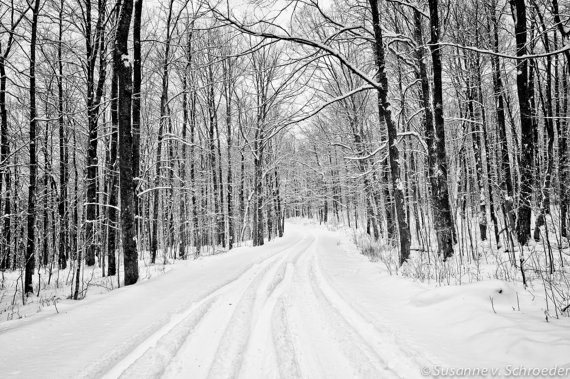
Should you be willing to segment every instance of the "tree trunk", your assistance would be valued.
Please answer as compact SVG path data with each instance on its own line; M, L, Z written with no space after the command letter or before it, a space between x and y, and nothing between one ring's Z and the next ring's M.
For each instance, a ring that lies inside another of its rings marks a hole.
M163 139L164 132L167 125L167 119L169 116L167 107L168 105L169 76L168 70L170 51L170 25L171 21L173 0L171 0L168 14L164 58L162 66L162 89L160 101L160 114L158 138L158 144L156 157L154 186L153 197L153 221L151 248L151 263L155 264L157 255L158 243L158 232L159 208L159 203L161 191L159 188L161 183L161 174Z
M151 252L151 262L153 265L156 261L158 246L158 229L159 211L160 189L159 191L160 183L162 152L163 132L164 123L162 115L161 117L158 138L158 144L156 157L154 186L155 188L153 192L153 210L152 225Z
M233 189L232 166L232 159L231 155L232 145L232 114L233 74L233 63L231 57L226 57L223 64L224 76L224 90L226 105L226 121L227 155L228 168L227 171L227 189L226 193L227 205L228 233L228 249L232 249L234 242L234 228L233 205Z
M142 72L141 43L141 24L143 0L134 0L133 31L133 88L132 111L132 127L133 149L132 161L133 165L134 207L137 236L139 239L140 229L139 224L136 220L141 215L138 193L138 189L140 170L140 131L141 109L141 94Z
M86 243L86 251L85 258L87 266L93 266L95 263L95 255L98 254L98 247L95 240L98 206L97 186L98 166L97 150L98 146L98 115L94 113L94 94L95 54L92 40L91 23L91 0L86 0L85 5L84 19L87 68L87 106L88 136L86 166L87 173L86 182L86 218L85 223L86 231L85 235Z
M129 30L133 7L133 0L123 0L121 7L115 39L113 62L115 72L118 78L119 120L119 157L121 216L121 231L125 273L124 278L125 285L130 285L136 283L138 279L138 256L136 238L134 211L133 172L132 156L133 148L133 138L131 132L131 109L132 89L131 67L128 57L128 44Z
M118 96L118 80L117 73L114 71L111 86L111 135L108 168L109 176L108 181L109 189L108 236L107 242L108 272L108 276L112 276L116 275L116 255L117 243L116 239L119 228L117 213L119 185L117 175L118 171L117 162L119 133Z
M274 177L274 201L276 202L275 206L276 212L277 228L278 236L283 238L284 232L284 225L283 221L284 219L282 207L282 202L280 192L280 185L278 173L277 168L275 168Z
M11 233L11 178L9 166L8 162L10 153L10 147L8 137L8 115L6 101L7 79L5 69L5 62L6 52L4 55L0 55L0 115L1 119L0 134L0 213L4 212L3 223L3 236L6 242L0 244L0 269L10 268L11 244L10 245ZM5 182L5 193L3 193L2 183Z
M62 56L63 40L63 16L64 0L60 0L59 26L58 43L58 73L59 75L57 83L58 87L58 113L59 135L59 152L60 190L58 206L58 211L60 223L60 230L58 252L58 257L59 269L64 270L67 266L67 262L69 243L68 203L67 195L69 175L67 166L68 164L68 150L64 114L63 75L63 60Z
M427 74L421 74L422 80L422 90L426 107L426 141L428 149L428 160L433 219L438 243L438 254L447 259L453 255L453 246L455 238L455 233L450 203L447 178L448 168L446 152L445 132L443 112L443 93L442 74L441 51L438 45L440 32L438 9L438 0L429 0L431 38L430 47L432 59L434 84L433 91L433 125L431 110L427 113L427 102L429 91L429 84L427 80ZM420 72L421 66L425 67L420 60ZM417 30L421 31L421 27Z
M188 96L189 88L189 76L191 68L192 46L191 42L192 38L192 26L187 34L186 57L187 61L184 70L182 80L182 111L183 115L182 126L182 146L181 159L179 169L181 188L186 189L186 178L187 146L186 140L188 132L189 116L188 104L189 100ZM181 221L179 229L180 238L179 245L179 257L186 259L186 248L188 240L188 223ZM182 220L186 220L187 214L188 200L187 191L183 190L180 201L180 216ZM193 160L193 156L189 159Z
M254 189L255 195L254 199L255 203L254 207L253 230L252 229L253 237L253 246L260 246L264 244L264 231L263 208L264 201L263 196L263 151L264 153L263 140L264 138L261 123L259 120L255 135L254 146L255 155L254 158Z
M217 121L214 123L215 127L217 146L216 150L218 166L217 165L218 173L218 193L219 197L218 197L220 213L218 219L218 225L217 229L218 233L217 239L218 239L220 245L224 246L226 245L225 230L225 217L224 196L223 175L222 164L221 141L221 137L219 129L219 124Z
M517 74L517 89L520 113L522 152L520 156L519 168L520 174L520 188L517 221L517 232L518 240L521 245L525 245L530 237L531 223L531 208L533 177L534 157L534 131L531 113L528 72L528 59L519 59L516 64ZM527 52L526 6L524 0L510 0L514 21L515 19L515 32L517 52L517 56L524 56Z
M381 85L381 89L376 90L378 99L377 103L380 120L386 122L387 132L388 156L391 179L391 186L394 203L394 209L398 227L400 247L400 264L406 262L410 254L410 236L409 227L405 216L403 190L404 186L401 180L400 175L399 150L396 143L397 135L397 127L392 120L391 107L387 97L388 83L385 71L385 61L381 27L377 0L368 0L371 7L375 42L374 44L375 60L377 71L377 77L378 81Z
M32 279L35 267L35 234L36 212L35 208L36 202L37 157L36 156L36 128L37 124L36 95L36 79L35 75L37 34L38 20L40 5L40 0L35 0L32 12L30 45L29 68L29 93L30 97L29 140L29 176L27 220L27 238L25 260L25 271L24 290L26 294L33 294L33 288Z
M209 121L209 141L209 157L213 189L213 196L214 216L212 228L212 234L215 240L211 243L215 246L221 243L220 233L224 233L220 229L220 223L221 213L223 212L222 203L219 202L220 196L221 183L219 183L220 178L217 166L216 134L217 126L217 113L215 101L214 82L214 75L212 65L215 63L208 49L208 56L209 60L207 70L208 77L207 92L207 101Z

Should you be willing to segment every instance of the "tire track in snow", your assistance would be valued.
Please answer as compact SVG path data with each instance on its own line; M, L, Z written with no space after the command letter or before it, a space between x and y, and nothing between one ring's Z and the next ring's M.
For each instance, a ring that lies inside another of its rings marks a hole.
M301 371L293 338L289 325L289 321L286 309L287 307L284 297L282 295L278 300L272 314L272 334L273 344L275 348L277 362L279 369L281 378L295 379L302 378Z
M370 335L371 330L367 330L367 334L361 333L363 326L362 320L355 317L346 318L345 314L352 311L348 304L339 302L333 303L322 288L320 282L315 273L316 257L311 256L307 273L311 289L310 294L317 302L319 310L327 321L328 326L327 331L338 345L357 375L363 378L381 378L397 377L408 378L413 376L402 375L402 371L408 371L403 367L393 368L393 361L388 362L384 354L387 349L378 349L377 343L373 347L370 341L377 341L379 336L375 333ZM413 372L414 376L418 372Z
M284 302L280 310L284 313L277 318L282 330L281 345L285 352L290 351L289 362L293 369L299 368L298 377L303 377L318 372L326 378L333 377L340 378L349 377L368 378L415 377L419 374L412 369L407 360L401 361L408 353L397 351L396 355L390 341L382 343L382 335L366 322L346 303L336 296L334 290L324 282L324 278L320 274L316 259L318 240L309 253L302 256L297 265L291 295L290 304ZM290 360L298 354L299 362Z
M418 377L417 364L396 342L392 334L367 321L331 286L319 267L318 254L322 249L320 238L302 233L301 238L251 266L231 281L227 282L178 315L134 350L111 370L106 377L166 377L179 377L223 379L228 378L349 378L367 378Z
M229 336L228 331L232 322L236 321L237 314L247 317L247 307L243 304L248 302L251 290L257 286L261 278L265 277L275 263L280 261L283 257L275 257L251 276L247 282L244 281L240 287L224 293L212 307L212 309L192 334L186 340L175 356L163 377L168 378L190 377L195 378L204 378L210 375L211 367L215 361L221 346L227 341L240 342L239 335ZM224 352L224 357L229 356L231 352ZM240 349L231 345L231 349Z
M265 270L258 274L248 287L237 304L226 327L216 353L208 375L209 378L234 378L239 372L243 359L243 355L247 345L247 338L250 334L251 324L256 296L256 291L259 285L269 270L269 266Z
M314 242L314 238L307 236L285 252L278 261L272 262L270 266L253 281L245 292L233 313L227 325L208 375L209 378L227 378L242 377L247 378L253 375L260 375L264 370L264 361L268 358L265 353L271 353L275 354L275 350L269 351L264 348L274 348L266 345L267 341L264 337L269 335L271 314L277 298L284 289L283 282L287 277L287 261L290 253L299 254Z
M214 297L199 306L185 319L178 324L156 342L155 346L146 350L146 352L141 356L121 374L120 378L159 378L163 373L170 363L175 355L186 339L211 309L212 305L218 299Z
M164 355L165 350L160 348L166 345L170 335L177 335L189 325L195 327L203 320L203 317L196 317L196 315L205 315L209 309L224 292L230 291L244 281L248 281L249 277L254 274L261 268L261 264L255 264L230 283L224 285L201 300L195 303L185 311L172 317L171 321L165 325L147 339L137 346L133 351L114 366L103 378L106 379L123 377L122 373L135 372L137 369L136 365L145 362L140 358L158 355ZM182 334L182 338L186 339L192 331L192 327L186 334ZM175 356L177 350L171 352L169 361ZM178 349L184 341L183 339L178 347ZM124 376L125 377L137 377L135 376Z
M256 275L258 271L268 268L273 261L282 259L284 253L294 248L305 240L303 239L289 246L284 247L270 257L254 264L230 281L225 283L197 302L193 303L188 309L173 316L169 322L141 343L103 376L106 379L124 377L140 377L134 373L139 372L138 366L146 366L144 357L155 360L159 368L152 371L157 375L161 374L172 360L184 342L203 319L213 305L224 293L233 291L233 287L239 287L240 283L245 281L249 282L251 277ZM169 342L175 341L176 349L167 348ZM143 371L145 377L150 375L149 371Z
M303 254L298 255L294 261L295 271L290 290L282 299L282 304L276 309L274 323L275 336L280 342L282 349L281 361L293 368L294 375L298 377L315 378L355 378L354 371L341 351L339 346L331 336L328 315L323 314L315 297L311 295L311 286L309 282L308 269L309 256L314 255L319 241L315 240L309 249Z
M276 356L275 358L279 372L278 373L280 378L295 379L303 377L301 371L297 349L296 349L293 335L291 331L290 322L287 310L291 306L288 302L295 273L295 267L300 259L306 252L308 248L313 248L317 240L313 235L307 247L298 251L287 259L287 276L286 287L280 292L271 306L272 310L270 317L272 343Z
M409 346L403 346L393 331L371 322L354 307L341 296L328 281L320 268L318 254L312 257L310 274L313 278L312 282L315 289L346 322L367 344L382 360L388 364L388 368L399 376L408 378L415 377L421 377L419 373L418 367L431 367L437 365L428 356L425 352Z
M279 265L271 282L268 287L264 289L265 296L259 297L254 312L257 316L253 321L253 327L249 337L246 351L244 357L244 361L239 376L244 378L261 377L275 377L282 371L278 361L279 349L273 342L272 335L272 315L277 303L290 284L292 277L294 268L292 264L285 261Z

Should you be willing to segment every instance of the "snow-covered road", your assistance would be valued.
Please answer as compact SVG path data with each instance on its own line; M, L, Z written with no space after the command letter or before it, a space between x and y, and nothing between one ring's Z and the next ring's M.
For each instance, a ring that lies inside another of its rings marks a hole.
M457 286L440 286L416 281L401 275L391 277L381 263L371 263L355 249L347 232L334 231L300 220L287 223L285 236L258 248L242 247L223 254L177 263L167 274L101 295L91 295L81 302L65 301L59 305L60 314L45 314L0 324L0 378L243 378L250 379L265 378L416 378L435 373L437 367L476 368L499 368L504 375L508 367L565 368L570 372L570 324L566 318L544 321L542 302L536 295L511 283L493 279Z
M420 373L415 364L410 364L404 353L383 342L383 336L344 302L324 280L318 264L319 252L323 254L321 237L308 233L299 233L299 239L293 239L277 253L255 264L236 278L191 306L141 344L107 373L106 378L124 377L129 378L152 377L181 378L316 378L368 378L413 377Z
M333 234L311 226L291 223L285 237L260 248L243 248L227 254L186 263L160 278L119 290L61 314L34 320L0 332L0 368L3 376L32 377L74 377L141 378L145 377L194 378L361 378L419 377L420 362L408 358L416 355L400 348L391 333L380 328L349 305L329 282L320 262L338 247L339 242Z

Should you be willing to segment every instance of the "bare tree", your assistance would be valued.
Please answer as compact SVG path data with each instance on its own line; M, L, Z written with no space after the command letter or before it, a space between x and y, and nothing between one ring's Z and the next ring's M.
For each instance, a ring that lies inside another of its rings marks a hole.
M118 81L118 93L119 105L118 109L119 123L119 157L120 191L121 233L125 275L124 280L126 286L136 283L139 277L138 266L138 256L136 240L135 221L132 153L133 149L133 140L131 128L132 80L131 65L129 60L128 39L133 6L133 0L122 0L119 15L113 54L113 68Z

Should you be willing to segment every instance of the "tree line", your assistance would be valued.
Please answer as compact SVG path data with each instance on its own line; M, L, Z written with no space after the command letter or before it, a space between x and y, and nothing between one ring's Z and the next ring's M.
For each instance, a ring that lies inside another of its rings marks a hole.
M200 5L172 0L146 8L142 1L71 0L37 1L32 4L21 0L2 5L2 23L0 108L2 113L1 204L0 269L23 271L25 293L34 293L33 272L45 269L51 274L70 268L75 298L81 298L81 271L86 267L101 267L103 275L116 276L122 263L125 285L137 282L139 259L152 263L216 253L252 239L255 246L284 233L282 197L280 193L278 126L292 97L299 74L284 65L284 50L244 36L216 22Z
M541 251L541 265L551 274L563 265L568 234L568 85L570 53L568 22L568 4L536 0L479 0L468 4L439 0L412 2L389 0L384 2L370 1L335 2L329 7L314 1L291 4L295 25L289 29L280 28L279 20L270 16L252 21L224 6L213 10L219 18L248 34L291 45L307 60L314 59L313 96L323 103L303 129L304 136L291 144L304 154L289 161L289 178L296 183L286 202L296 215L313 215L326 222L331 218L355 226L364 226L370 236L398 248L400 265L409 259L411 250L434 252L444 260L459 252L461 256L478 260L481 242L505 252L525 283L525 263Z
M105 275L116 276L122 263L125 285L138 280L138 262L193 257L250 242L256 246L283 234L285 217L312 217L365 229L370 236L396 248L399 264L405 264L413 250L435 252L444 260L458 253L477 260L477 245L483 240L504 251L525 280L525 247L533 240L545 244L544 263L552 273L562 263L562 250L568 234L568 83L570 72L568 5L554 0L475 0L466 4L449 0L405 1L398 0L294 1L283 5L258 3L231 4L181 0L144 4L142 0L10 0L1 3L0 66L1 153L0 158L0 270L23 270L24 292L34 293L33 273L43 267L50 272L71 269L76 298L81 297L79 281L83 267L100 266Z

